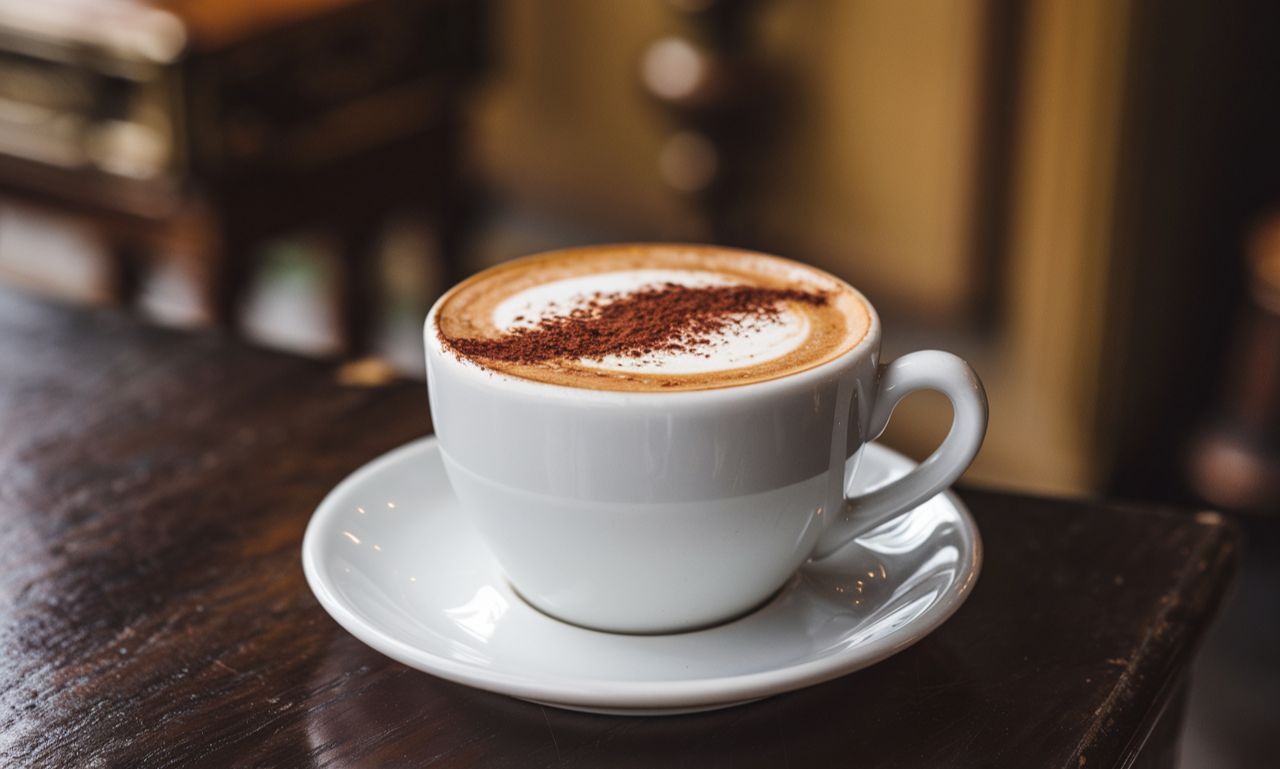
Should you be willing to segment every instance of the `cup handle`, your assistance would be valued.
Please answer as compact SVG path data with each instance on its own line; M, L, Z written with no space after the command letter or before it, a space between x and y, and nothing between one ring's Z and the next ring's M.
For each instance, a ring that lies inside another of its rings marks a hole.
M954 482L972 462L984 439L989 414L984 388L971 366L959 357L943 351L927 350L911 353L881 367L877 393L873 401L865 437L867 443L883 432L896 405L911 392L923 389L937 390L947 396L953 407L953 421L948 435L937 449L922 463L908 474L870 492L841 500L839 514L826 526L811 557L821 558L831 554L861 534L931 498ZM833 469L843 479L844 455L842 451L839 466Z

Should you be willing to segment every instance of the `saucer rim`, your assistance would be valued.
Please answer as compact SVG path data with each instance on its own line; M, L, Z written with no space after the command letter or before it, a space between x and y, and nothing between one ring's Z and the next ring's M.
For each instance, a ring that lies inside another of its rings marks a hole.
M702 708L750 701L827 682L875 664L914 645L946 622L969 597L982 569L983 547L980 532L969 510L952 490L942 492L963 521L961 537L969 542L953 586L919 618L882 638L846 650L784 667L737 675L675 680L615 680L536 676L493 670L444 657L395 637L352 609L331 586L319 561L321 532L343 512L337 501L349 491L412 457L440 452L437 438L433 435L416 439L380 455L349 474L327 494L310 517L302 542L302 565L307 584L325 611L345 630L375 650L407 666L453 682L540 703L570 707L629 710ZM863 447L892 463L915 466L915 461L873 441ZM575 627L575 631L610 636L615 634ZM534 610L540 621L558 621Z

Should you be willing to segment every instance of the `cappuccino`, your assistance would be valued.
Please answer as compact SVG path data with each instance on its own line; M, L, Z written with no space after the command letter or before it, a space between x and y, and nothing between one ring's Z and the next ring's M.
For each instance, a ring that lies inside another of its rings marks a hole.
M451 290L438 305L433 328L443 348L458 357L492 371L538 382L590 389L653 391L712 389L783 377L828 362L857 345L868 332L872 316L863 299L848 285L825 272L777 257L720 247L646 244L601 246L564 250L517 260L481 272Z

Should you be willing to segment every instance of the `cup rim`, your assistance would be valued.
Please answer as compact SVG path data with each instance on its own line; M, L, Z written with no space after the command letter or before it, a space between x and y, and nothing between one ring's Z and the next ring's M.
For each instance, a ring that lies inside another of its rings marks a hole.
M471 379L474 384L534 397L558 399L589 400L608 403L646 401L671 405L684 401L749 397L808 384L814 380L820 380L848 366L849 362L878 349L881 331L880 318L874 306L863 293L846 281L814 266L796 263L847 286L861 302L868 314L868 327L860 340L832 359L806 369L765 380L696 389L668 391L640 391L585 388L526 379L488 368L447 351L435 330L434 321L444 302L463 286L474 280L483 270L452 286L434 302L424 321L423 333L428 369L433 358ZM752 250L706 244L626 242L594 245L583 248L618 248L651 245L735 252L795 262L789 258ZM582 250L576 247L540 252L504 262L502 264L542 258L565 251Z

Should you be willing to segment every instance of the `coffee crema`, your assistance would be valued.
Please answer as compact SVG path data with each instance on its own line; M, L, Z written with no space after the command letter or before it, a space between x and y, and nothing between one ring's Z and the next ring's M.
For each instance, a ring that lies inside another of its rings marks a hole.
M627 244L568 249L515 260L481 272L458 285L441 300L434 315L434 330L444 350L486 369L538 382L590 389L648 391L709 389L757 382L793 374L827 362L855 346L868 332L872 318L866 304L850 286L825 272L778 257L721 247L655 244Z

